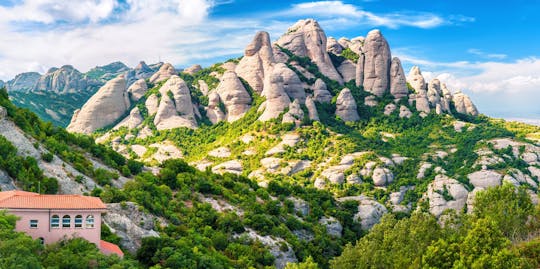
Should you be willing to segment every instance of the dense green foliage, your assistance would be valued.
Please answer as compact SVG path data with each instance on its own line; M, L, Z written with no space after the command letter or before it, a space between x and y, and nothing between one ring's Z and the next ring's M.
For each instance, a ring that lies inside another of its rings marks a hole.
M332 268L537 268L540 264L537 240L523 244L513 244L512 240L518 235L523 239L530 235L538 234L539 229L540 207L534 208L528 194L522 189L516 190L514 186L507 184L502 186L491 188L479 193L475 200L474 214L468 215L462 215L448 214L442 218L444 226L439 225L434 216L427 213L417 212L413 213L411 217L398 220L392 215L386 215L366 236L359 240L355 246L348 245L341 256L331 262Z
M101 254L95 245L85 240L76 238L59 242L45 247L40 244L38 240L34 240L29 236L23 233L14 231L15 225L17 218L0 210L0 268L7 269L18 268L23 269L56 268L60 269L111 268L117 269L128 268L138 268L137 262L127 258L121 260L116 255L108 256Z

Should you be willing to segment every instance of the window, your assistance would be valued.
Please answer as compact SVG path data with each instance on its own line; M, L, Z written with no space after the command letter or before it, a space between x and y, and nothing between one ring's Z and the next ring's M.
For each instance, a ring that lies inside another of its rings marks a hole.
M38 239L41 245L44 245L44 238L43 237L39 237Z
M30 220L30 228L38 228L38 220Z
M51 218L51 228L58 228L60 227L59 222L59 216L57 215L53 215Z
M94 219L93 215L89 215L88 217L87 215L86 222L86 228L94 228Z
M64 215L62 219L62 227L65 228L70 228L71 224L71 219L69 215Z
M81 215L77 215L75 218L75 228L82 228L83 221L83 217Z

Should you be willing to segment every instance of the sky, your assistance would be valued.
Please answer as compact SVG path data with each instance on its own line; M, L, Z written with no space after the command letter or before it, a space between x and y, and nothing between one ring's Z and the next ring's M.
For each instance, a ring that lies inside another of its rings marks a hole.
M36 71L44 74L49 68L70 64L84 72L95 66L119 60L132 67L142 60L151 63L160 61L169 62L180 68L196 64L207 66L219 61L241 56L245 47L258 30L268 31L275 41L297 20L307 18L317 19L328 36L353 38L366 35L371 29L380 29L390 44L392 55L401 58L406 74L413 65L418 65L427 79L438 78L453 90L461 90L470 95L482 113L491 116L517 119L540 120L540 45L540 0L489 1L451 0L407 0L298 1L198 0L0 0L0 79L7 80L22 72Z

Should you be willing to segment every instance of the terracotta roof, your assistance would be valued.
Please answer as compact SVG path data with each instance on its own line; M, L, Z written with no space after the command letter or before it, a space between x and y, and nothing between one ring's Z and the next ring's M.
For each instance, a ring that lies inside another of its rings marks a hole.
M79 195L43 195L35 193L22 191L8 191L6 192L0 192L0 208L13 209L106 209L106 205L99 198Z
M116 254L120 257L123 257L124 255L123 251L115 244L102 240L100 240L100 247L99 247L101 252L107 255L110 254Z

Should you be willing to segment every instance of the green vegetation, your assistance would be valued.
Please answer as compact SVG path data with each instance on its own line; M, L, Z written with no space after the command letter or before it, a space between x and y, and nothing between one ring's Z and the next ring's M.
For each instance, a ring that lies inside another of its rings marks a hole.
M539 231L540 207L534 208L528 194L522 189L517 190L511 185L503 185L478 193L475 203L475 209L472 215L456 215L450 214L445 217L445 224L441 227L433 216L427 213L417 212L413 213L411 217L399 220L392 215L386 215L366 236L359 240L355 246L348 245L340 256L331 262L331 268L537 268L540 264L540 252L538 252L538 239L525 243L518 243Z

